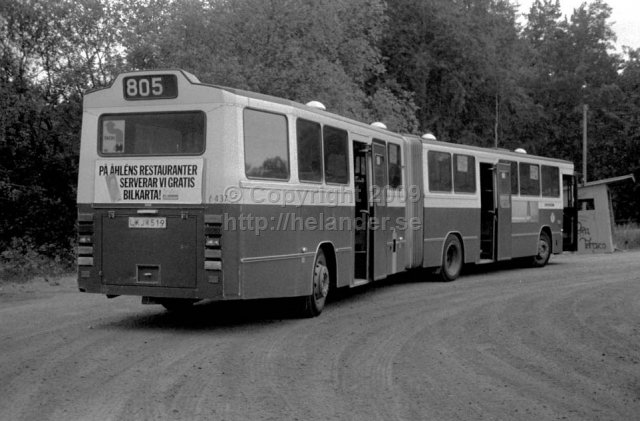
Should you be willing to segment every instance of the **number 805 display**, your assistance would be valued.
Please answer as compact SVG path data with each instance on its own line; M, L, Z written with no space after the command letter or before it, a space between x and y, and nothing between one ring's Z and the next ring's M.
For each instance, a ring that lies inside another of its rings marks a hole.
M123 86L124 98L128 100L138 100L159 99L176 98L178 94L177 79L175 75L151 75L147 76L136 76L123 78Z

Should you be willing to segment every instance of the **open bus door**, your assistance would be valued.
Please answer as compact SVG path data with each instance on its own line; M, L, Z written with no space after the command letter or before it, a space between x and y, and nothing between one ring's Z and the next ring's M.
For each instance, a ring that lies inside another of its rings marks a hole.
M497 232L496 237L497 241L496 248L497 260L506 260L512 258L512 218L511 195L511 185L510 164L506 163L498 163L496 166L496 196L497 226Z
M355 200L355 250L354 275L356 284L367 281L381 279L387 276L387 252L388 230L384 230L382 222L387 216L385 190L387 182L386 145L381 142L375 142L371 145L362 142L354 141L353 146L354 154Z
M495 165L487 163L480 163L481 207L481 262L505 260L512 258L512 224L510 164L501 162Z
M575 175L565 174L562 176L563 190L563 251L577 251L578 245L577 225L578 221L577 196L577 178Z
M371 251L370 255L373 279L375 280L383 278L387 276L387 264L388 258L387 253L388 249L387 245L389 230L385 229L385 218L387 218L386 196L387 176L387 149L385 143L380 141L374 140L372 147L372 160L373 174L372 193L370 199L372 220L369 227L371 244Z
M353 141L354 161L354 181L355 193L354 256L354 277L357 283L369 281L369 206L370 162L370 146L363 142Z

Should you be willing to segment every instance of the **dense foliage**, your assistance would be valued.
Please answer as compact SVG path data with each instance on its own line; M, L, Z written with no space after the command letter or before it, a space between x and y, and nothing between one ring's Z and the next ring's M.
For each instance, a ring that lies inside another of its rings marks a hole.
M581 169L582 104L588 104L589 180L623 175L640 168L640 51L627 48L621 53L615 49L610 7L602 0L585 3L568 18L561 15L558 1L537 0L523 18L518 15L515 0L226 0L16 0L0 3L0 250L34 249L54 257L71 248L75 219L75 193L82 96L86 90L108 85L118 72L135 69L184 68L206 82L252 90L304 102L317 98L335 112L366 121L383 120L392 130L417 133L431 131L444 141L508 148L523 147L532 153L572 160ZM616 194L617 218L640 221L640 189L626 185Z

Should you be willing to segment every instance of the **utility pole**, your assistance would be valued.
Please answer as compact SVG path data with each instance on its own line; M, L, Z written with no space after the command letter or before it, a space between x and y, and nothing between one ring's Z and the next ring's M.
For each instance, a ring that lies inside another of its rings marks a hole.
M583 105L583 136L582 155L583 166L582 164L583 170L583 183L586 184L587 182L587 122L588 106L585 102Z
M494 147L498 149L498 140L499 118L499 96L498 92L496 92L495 99L495 111L494 132Z

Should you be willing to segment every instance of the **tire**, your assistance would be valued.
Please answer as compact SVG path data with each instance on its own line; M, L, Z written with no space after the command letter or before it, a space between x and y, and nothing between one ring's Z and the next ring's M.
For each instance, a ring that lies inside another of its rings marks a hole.
M535 267L544 267L548 263L551 253L551 240L548 234L544 231L542 231L539 238L538 242L537 253L532 260L532 265Z
M171 299L165 299L161 301L161 305L169 312L184 312L190 310L193 306L193 304L198 300L186 299L182 299L175 298Z
M315 259L312 277L312 293L303 300L302 316L307 318L316 317L323 311L329 291L331 283L331 276L325 255L322 249L320 249L317 254Z
M461 272L463 264L463 254L461 242L458 237L454 235L450 235L445 242L443 250L442 263L439 272L440 279L445 282L450 282L458 278Z

